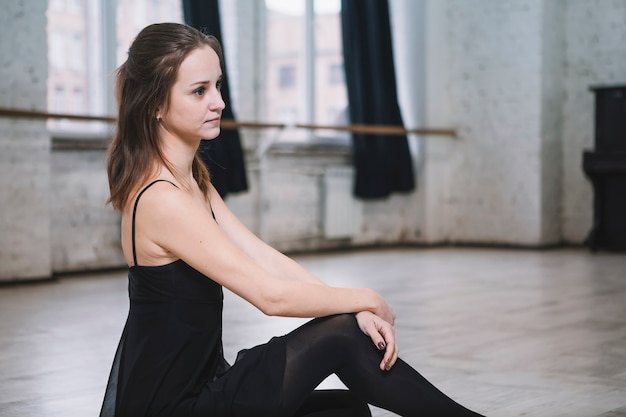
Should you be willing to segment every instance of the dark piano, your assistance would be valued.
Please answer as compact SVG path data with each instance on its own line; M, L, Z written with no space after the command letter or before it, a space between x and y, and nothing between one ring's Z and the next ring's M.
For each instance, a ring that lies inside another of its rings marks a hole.
M593 210L593 225L585 243L593 251L603 248L620 251L626 249L626 85L622 86L605 86L591 87L591 91L595 93L595 149L583 151L583 170L592 183L594 195Z

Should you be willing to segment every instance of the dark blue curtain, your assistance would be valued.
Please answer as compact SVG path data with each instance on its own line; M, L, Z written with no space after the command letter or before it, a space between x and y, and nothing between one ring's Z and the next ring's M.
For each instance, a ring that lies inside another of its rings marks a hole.
M393 125L404 126L398 105L388 5L387 0L341 0L341 15L344 61L350 120L351 124ZM354 194L363 199L377 199L389 196L393 192L408 192L415 188L414 172L407 137L391 135L375 135L354 133L352 137L353 159L356 175Z
M238 130L230 129L222 129L221 134L213 140L202 140L198 151L200 156L207 166L211 174L213 185L224 199L228 193L244 191L248 188L244 157ZM216 37L223 45L218 0L183 0L184 19L187 24ZM223 119L230 119L235 120L231 104L226 63L222 62L222 67L225 76L222 85L222 95L226 105L222 115Z

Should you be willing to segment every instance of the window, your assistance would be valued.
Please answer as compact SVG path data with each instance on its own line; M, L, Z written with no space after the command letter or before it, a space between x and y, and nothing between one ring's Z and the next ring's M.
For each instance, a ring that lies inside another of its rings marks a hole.
M332 125L346 125L350 123L347 119L347 108L345 107L329 106L327 109L327 119L330 120Z
M126 59L126 51L139 30L151 23L159 21L183 21L181 0L50 0L47 12L47 27L49 47L48 111L55 113L68 113L86 115L112 115L114 111L113 91L111 72ZM110 131L110 126L102 123L80 122L64 120L49 120L48 127L54 134L70 132L74 133L105 134Z
M65 88L62 86L56 86L55 89L53 111L57 113L64 113L66 109L65 108Z
M331 85L341 85L345 84L345 74L343 64L331 63L328 69L328 83Z
M65 68L66 63L65 52L65 46L64 33L61 29L57 29L50 33L48 38L49 46L49 63L51 72L63 72Z
M312 120L315 124L326 125L333 125L337 123L327 110L332 107L342 109L347 107L347 94L343 72L343 54L341 28L340 1L326 1L315 0L314 29L314 55L315 63L313 68L314 72L314 98L315 114ZM333 76L336 82L328 82ZM335 72L331 75L329 71L334 68Z
M76 73L83 74L85 73L86 62L85 55L85 46L83 40L83 33L79 32L74 32L68 40L67 51L68 49L67 58L68 69Z
M238 2L221 1L221 9L229 82L233 104L240 104L236 114L242 120L257 120L263 122L313 123L323 125L335 124L336 115L341 114L347 103L345 85L343 79L340 16L340 0L266 0L255 4L252 8L245 7ZM48 109L56 112L58 101L65 101L65 112L93 115L113 115L115 111L112 72L126 59L128 47L140 29L151 23L161 21L183 21L182 0L50 0L47 12L49 52ZM69 129L79 133L86 129L91 133L103 134L110 132L110 125L101 123L80 123L71 121L63 125L62 130ZM249 32L254 27L265 31L255 38L265 43L265 51L257 56L258 44L249 41ZM308 130L293 130L295 140L309 140L310 136ZM64 100L56 98L57 86L63 86ZM49 126L52 131L62 127L50 120ZM250 62L260 66L259 71L250 71ZM236 24L242 18L246 25ZM264 24L255 24L262 19L266 20ZM261 82L263 86L259 94L258 86ZM236 103L236 97L242 97L240 103Z
M289 124L293 124L297 123L297 109L291 108L280 108L278 114L278 120L282 123Z
M117 37L116 66L122 64L126 59L127 50L139 31L150 23L163 22L183 22L182 7L181 0L117 0L117 14L116 18L117 28Z
M61 11L65 9L65 0L50 0L49 3L49 8L50 10Z
M67 0L67 8L70 13L81 15L83 8L83 0Z
M282 89L286 89L295 87L296 83L295 68L293 65L289 65L285 66L281 66L279 69L279 87Z
M72 109L74 113L81 114L86 114L87 112L85 107L84 98L83 92L81 88L75 88L73 92L73 104Z
M267 73L265 104L267 122L300 123L326 125L336 124L336 118L347 105L347 96L343 73L343 61L340 19L340 0L265 0L267 24L266 45ZM307 141L311 139L311 132L299 130L283 140Z

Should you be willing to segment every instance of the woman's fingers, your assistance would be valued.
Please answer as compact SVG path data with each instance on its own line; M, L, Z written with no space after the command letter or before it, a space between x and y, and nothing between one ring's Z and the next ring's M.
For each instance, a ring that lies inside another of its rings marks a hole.
M385 350L385 354L382 361L380 363L380 369L384 371L388 371L395 364L398 359L398 344L396 343L395 336L392 335L392 337L386 336L385 337L387 347ZM393 333L393 329L392 329L390 333Z
M387 323L379 328L377 333L381 335L384 338L386 347L385 348L385 353L382 360L380 364L380 370L390 370L397 360L399 351L397 344L395 340L395 333L393 328Z
M369 337L378 349L385 352L381 361L380 366L380 370L390 370L397 360L398 356L398 347L395 338L395 331L392 325L378 316L370 312L361 312L356 315L357 321L361 330Z

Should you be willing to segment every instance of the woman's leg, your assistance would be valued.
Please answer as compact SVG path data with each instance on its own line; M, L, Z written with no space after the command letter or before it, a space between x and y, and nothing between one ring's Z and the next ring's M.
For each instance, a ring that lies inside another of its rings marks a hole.
M316 390L311 393L297 411L293 417L371 417L371 413L367 403L362 400L349 390Z
M353 314L342 314L313 320L285 336L286 359L283 388L281 395L281 407L285 415L293 414L301 405L299 399L306 398L311 391L330 374L336 374L349 389L367 403L386 409L402 416L471 416L475 417L479 415L465 408L441 392L405 362L399 359L390 371L381 371L378 367L383 354L373 344L369 338L360 331Z

